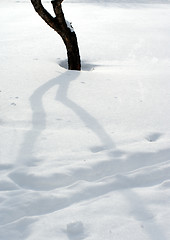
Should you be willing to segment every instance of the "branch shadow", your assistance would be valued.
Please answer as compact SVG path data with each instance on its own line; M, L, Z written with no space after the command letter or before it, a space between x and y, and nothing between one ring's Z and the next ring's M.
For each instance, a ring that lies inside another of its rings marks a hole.
M79 76L80 72L76 71L66 71L58 77L51 80L44 84L34 91L30 98L30 103L32 111L32 129L28 131L25 137L17 158L19 165L25 164L29 166L36 164L37 160L34 156L34 147L39 136L41 135L42 131L46 129L46 115L42 100L45 93L55 86L58 86L58 90L56 96L56 100L62 103L66 107L72 110L80 119L100 140L103 145L103 150L105 147L109 148L113 148L114 144L110 136L106 132L100 123L89 113L75 102L68 98L68 91L70 83L76 79ZM23 162L23 156L25 156L25 160Z

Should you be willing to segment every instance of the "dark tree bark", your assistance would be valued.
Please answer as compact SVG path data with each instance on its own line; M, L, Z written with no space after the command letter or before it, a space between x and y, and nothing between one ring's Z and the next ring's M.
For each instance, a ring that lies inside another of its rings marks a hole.
M55 0L51 1L55 15L55 17L52 17L50 13L44 8L41 2L41 0L31 0L32 5L33 5L35 10L45 22L59 34L64 42L65 45L67 50L68 62L68 68L71 70L81 70L81 64L77 39L76 35L74 31L68 24L65 19L61 4L63 0Z

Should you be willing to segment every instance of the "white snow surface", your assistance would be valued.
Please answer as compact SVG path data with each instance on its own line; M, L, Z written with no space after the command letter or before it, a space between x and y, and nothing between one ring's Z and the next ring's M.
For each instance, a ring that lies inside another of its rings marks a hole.
M74 32L74 28L72 27L71 22L70 22L66 20L67 28L69 28L71 32Z
M35 12L30 1L0 0L0 119L0 240L7 240L114 240L170 240L170 232L170 91L170 4L153 4L153 0L148 4L120 2L116 3L110 3L99 1L87 3L63 3L63 8L66 18L72 21L78 39L82 61L82 72L66 70L66 53L64 45L59 36L45 24ZM45 1L46 7L51 9L51 4Z

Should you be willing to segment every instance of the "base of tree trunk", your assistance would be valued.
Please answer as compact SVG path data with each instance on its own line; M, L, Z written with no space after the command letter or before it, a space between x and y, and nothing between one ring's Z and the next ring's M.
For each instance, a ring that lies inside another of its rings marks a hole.
M69 33L68 37L64 39L65 45L66 45L68 60L68 69L71 70L81 70L81 62L79 52L78 46L77 39L75 32L70 32L72 33Z

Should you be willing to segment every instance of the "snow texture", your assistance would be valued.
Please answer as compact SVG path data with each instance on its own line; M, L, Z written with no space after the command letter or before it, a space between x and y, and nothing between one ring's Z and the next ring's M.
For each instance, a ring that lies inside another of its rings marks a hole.
M67 27L72 31L70 32L74 32L74 29L69 21L66 20Z
M79 0L74 4L70 1L63 2L63 8L66 18L71 19L77 35L82 59L82 71L68 71L64 44L58 35L48 27L36 13L30 1L12 0L0 0L0 58L1 62L0 77L0 228L0 240L104 240L170 240L170 234L170 108L170 50L169 46L170 38L170 6L167 1L106 1L91 1L83 3ZM44 1L47 8L51 9L50 1Z

